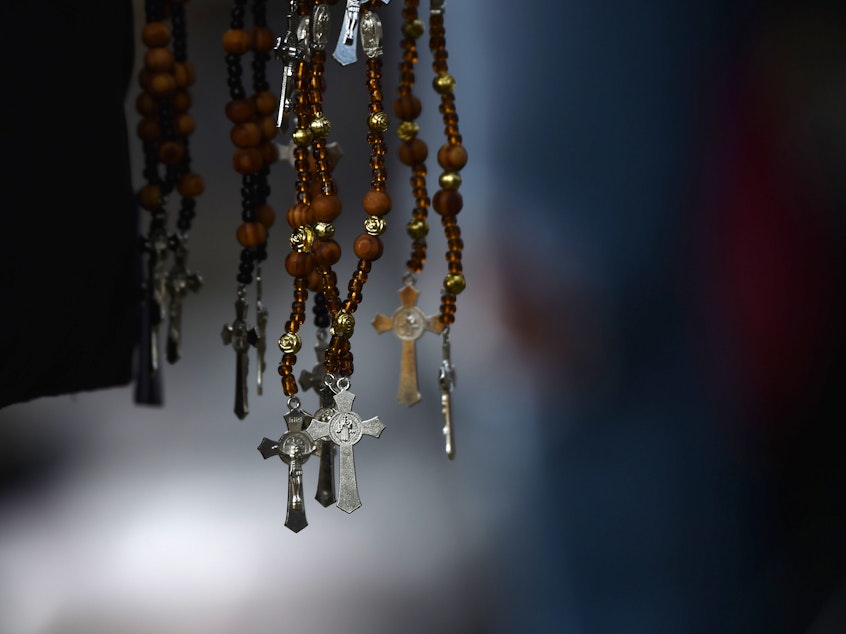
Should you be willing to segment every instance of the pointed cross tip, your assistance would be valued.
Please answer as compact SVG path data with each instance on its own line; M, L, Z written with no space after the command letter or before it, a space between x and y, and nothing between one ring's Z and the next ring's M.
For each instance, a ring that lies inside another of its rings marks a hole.
M324 507L328 507L337 501L337 497L328 492L319 492L315 495L315 499Z
M292 531L296 533L300 531L308 525L308 523L304 512L291 512L286 519L285 525Z
M344 511L349 514L360 508L362 504L358 501L353 503L345 503L343 504L340 502L337 504L338 508Z

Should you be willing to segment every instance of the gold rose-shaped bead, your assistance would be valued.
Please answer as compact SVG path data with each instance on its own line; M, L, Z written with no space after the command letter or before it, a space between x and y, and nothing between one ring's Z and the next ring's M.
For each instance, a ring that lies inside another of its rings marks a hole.
M315 235L319 238L332 238L335 232L334 224L327 222L317 222L314 227Z
M287 332L281 336L278 341L278 346L283 353L290 354L296 354L301 348L302 343L300 337L297 333Z
M407 224L406 229L409 236L414 239L420 239L426 237L429 231L429 227L426 221L422 219L412 219Z
M449 293L453 295L459 295L466 287L466 282L464 276L461 274L450 274L445 277L444 282L444 289Z
M370 215L364 222L364 228L367 233L374 236L378 236L383 234L387 227L387 223L382 217Z
M335 316L332 326L332 334L335 335L350 338L353 334L355 326L355 320L353 315L341 309Z
M315 231L310 225L302 225L293 231L290 238L290 242L292 249L298 252L306 252L311 250L315 235Z
M438 94L445 95L453 92L456 84L454 77L450 73L443 72L438 74L433 81L433 87Z
M419 131L419 125L413 121L404 121L397 127L397 136L403 141L411 141L416 137Z
M368 120L368 125L371 131L376 132L386 132L389 126L389 119L387 114L383 111L379 111L371 114Z

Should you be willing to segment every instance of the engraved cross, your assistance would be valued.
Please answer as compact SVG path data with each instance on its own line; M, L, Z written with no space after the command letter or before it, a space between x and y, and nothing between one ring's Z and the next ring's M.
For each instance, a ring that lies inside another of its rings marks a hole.
M255 328L249 328L246 322L247 308L246 291L242 286L238 291L236 303L236 318L232 324L224 325L221 334L224 344L231 345L236 352L236 388L234 412L239 419L244 419L248 413L248 392L247 377L249 360L248 353L251 346L255 346L258 340L258 335Z

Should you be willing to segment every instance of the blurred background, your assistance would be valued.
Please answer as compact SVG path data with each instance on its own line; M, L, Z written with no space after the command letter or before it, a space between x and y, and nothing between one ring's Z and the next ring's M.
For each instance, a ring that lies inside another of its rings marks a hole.
M824 634L846 632L846 464L844 452L844 224L846 141L846 11L838 2L674 1L447 2L446 31L461 130L471 160L462 172L464 259L468 288L460 297L452 338L456 460L444 456L437 377L441 339L426 336L417 343L422 401L409 409L395 402L400 342L367 327L373 315L395 310L409 246L403 228L412 208L407 169L392 156L387 169L393 202L384 252L367 281L353 344L355 410L387 425L380 439L366 438L354 448L362 507L350 515L312 500L318 460L305 463L307 528L295 535L285 527L286 467L255 450L262 438L282 435L286 408L270 347L263 395L251 385L247 419L233 415L235 354L219 333L234 318L241 180L232 168L222 35L229 26L231 3L214 0L186 4L189 58L195 63L193 167L206 180L191 233L189 265L203 274L204 287L185 301L183 359L162 369L162 406L135 403L133 288L135 234L146 222L132 215L125 185L140 186L144 161L135 131L144 3L5 3L0 14L14 33L7 40L6 142L17 158L6 172L0 416L0 631L15 634L75 633L475 632ZM344 154L335 172L341 194L354 201L368 189L363 63L344 69L329 59L325 109ZM282 330L291 302L282 215L293 197L293 169L282 161L271 172L271 202L278 212L262 277L272 339ZM420 132L433 150L441 144L442 123L429 84L432 62L423 38L417 76L424 103ZM379 12L385 25L385 103L396 93L402 2L396 0ZM443 237L433 224L419 305L433 314L445 269ZM354 265L349 245L361 226L356 204L346 203L336 236L346 251L337 268L342 284ZM270 2L267 17L281 30L285 6ZM316 362L305 344L298 365L309 370ZM332 6L334 43L344 2Z

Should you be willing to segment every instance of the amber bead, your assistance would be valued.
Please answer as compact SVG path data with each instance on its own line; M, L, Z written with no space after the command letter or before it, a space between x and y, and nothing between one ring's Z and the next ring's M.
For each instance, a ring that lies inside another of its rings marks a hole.
M222 43L224 50L228 53L238 55L243 55L251 49L252 45L252 33L242 29L229 29L224 34L222 38Z
M256 173L262 168L263 164L262 153L256 148L239 148L233 155L233 166L236 172L240 174L252 174Z
M240 245L246 248L254 248L264 244L267 238L267 231L264 225L259 222L254 221L241 223L236 232L236 237Z
M258 124L260 128L263 139L268 140L274 139L277 135L279 130L276 125L276 120L274 116L265 116L259 119Z
M403 120L408 121L418 118L422 110L422 104L419 98L413 95L403 95L394 102L394 112L397 117Z
M340 215L342 208L342 204L340 198L335 194L330 195L320 194L314 198L311 205L315 221L324 222L332 222Z
M148 183L140 188L138 195L138 201L141 207L149 211L152 211L156 209L161 205L162 193L160 186L156 184Z
M149 92L143 91L138 94L135 103L136 111L143 116L150 117L157 115L159 111L159 107L155 98L149 93Z
M311 273L314 268L314 259L311 253L303 252L299 252L291 251L285 259L285 266L287 273L293 277L306 277Z
M455 172L461 170L466 164L468 160L468 155L466 150L463 145L447 143L440 148L438 152L437 159L440 166L445 170L449 172Z
M174 119L174 128L178 134L185 137L191 135L195 130L195 121L192 115L185 113L179 113Z
M175 92L172 98L172 103L173 107L176 112L183 112L188 111L192 104L192 98L190 92L181 88Z
M180 177L177 187L179 194L184 197L195 197L201 195L204 190L204 183L203 179L199 174L192 172L187 172Z
M398 156L401 162L409 166L420 164L424 162L428 156L428 145L421 139L415 138L410 141L405 142L400 145L398 152Z
M139 121L136 129L137 135L142 141L153 142L158 141L162 135L161 127L157 119L148 118L144 118Z
M143 44L149 48L166 46L171 41L171 31L167 24L160 22L149 22L144 25L141 36Z
M252 120L256 111L255 105L250 101L246 99L234 99L227 103L225 110L227 118L234 123L242 123Z
M290 227L294 229L303 225L312 225L314 221L311 205L299 202L295 204L288 209L286 216L287 221Z
M174 165L182 161L185 155L185 147L182 142L174 140L169 140L164 142L159 146L157 154L160 161L166 165Z
M364 196L362 202L362 206L365 212L373 216L381 216L390 212L392 207L391 196L385 192L377 191L368 191Z
M308 290L312 292L319 292L322 288L322 276L320 272L315 269L308 275Z
M340 260L341 254L341 249L339 244L333 239L316 239L312 246L312 253L317 264L322 265L331 266L335 264Z
M171 73L163 72L155 72L150 75L149 84L149 91L154 95L160 97L173 95L177 88L175 77Z
M260 114L267 115L276 114L278 103L277 96L270 91L264 90L265 91L260 91L254 96L256 109Z
M189 61L183 61L174 63L173 72L177 85L181 88L186 88L192 86L195 82L196 77L193 63Z
M254 147L258 145L262 138L261 131L256 123L250 121L235 124L231 129L230 134L230 138L235 146L241 148Z
M459 213L463 206L463 198L460 192L456 190L445 190L441 189L433 195L432 206L437 213L446 216L453 216Z
M157 47L146 50L144 57L144 67L153 72L167 72L172 70L174 65L174 54L170 49L163 47Z
M283 391L286 396L292 396L297 393L298 389L297 384L295 377L291 374L286 374L281 380Z
M357 237L354 243L354 252L357 257L366 261L374 261L380 258L383 253L383 241L377 236L364 233Z
M267 52L273 49L275 45L275 38L271 29L265 26L260 26L253 29L253 49L258 52Z

